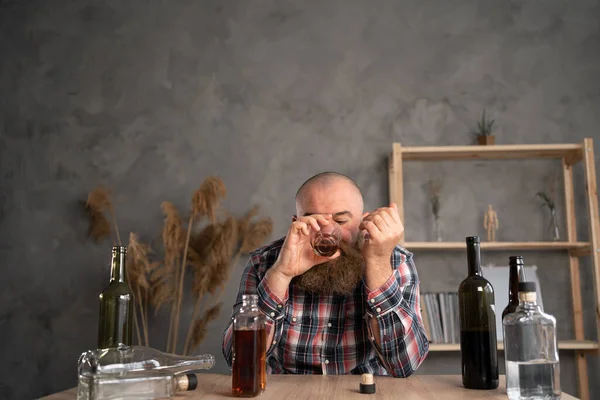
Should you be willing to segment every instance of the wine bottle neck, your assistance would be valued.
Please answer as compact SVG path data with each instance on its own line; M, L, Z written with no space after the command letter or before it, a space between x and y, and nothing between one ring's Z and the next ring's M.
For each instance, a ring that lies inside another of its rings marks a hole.
M481 268L480 243L469 243L467 249L468 270L469 276L479 275L477 276L482 276Z
M519 282L524 282L523 265L519 262L514 263L510 263L509 267L509 303L519 304L519 290L518 292Z
M111 266L111 282L115 281L120 282L126 282L126 252L125 247L113 247Z

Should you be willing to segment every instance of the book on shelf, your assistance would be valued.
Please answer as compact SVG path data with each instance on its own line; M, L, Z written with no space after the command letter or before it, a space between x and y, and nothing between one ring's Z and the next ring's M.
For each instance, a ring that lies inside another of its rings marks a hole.
M458 292L422 292L420 296L423 325L430 343L460 343L460 325L458 305ZM490 281L494 289L495 299L496 323L497 341L503 341L502 313L508 302L509 266L487 266L482 268L482 275ZM524 266L525 280L536 282L538 303L543 311L542 293L536 266Z
M424 326L429 341L433 343L459 343L460 333L459 329L458 304L458 292L442 292L440 293L421 293L421 307Z

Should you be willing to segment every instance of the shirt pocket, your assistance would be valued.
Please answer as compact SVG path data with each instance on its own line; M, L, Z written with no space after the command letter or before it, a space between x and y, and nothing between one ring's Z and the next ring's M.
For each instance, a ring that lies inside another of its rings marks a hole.
M289 371L296 372L299 366L304 364L306 358L310 358L314 349L312 345L315 341L315 327L313 326L310 314L301 309L295 309L290 306L286 311L283 320L283 326L282 339L279 343L280 351L282 355L282 363L285 369Z

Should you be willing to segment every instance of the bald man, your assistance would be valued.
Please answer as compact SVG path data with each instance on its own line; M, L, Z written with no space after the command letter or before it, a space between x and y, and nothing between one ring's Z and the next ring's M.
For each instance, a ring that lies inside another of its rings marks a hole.
M287 235L251 253L242 277L236 302L233 308L234 314L241 307L242 294L258 294L259 308L267 319L267 372L299 374L357 374L368 373L406 378L416 371L428 353L429 345L422 322L419 298L419 281L412 254L397 245L404 229L395 204L365 213L361 191L352 179L334 172L326 172L310 178L299 188L296 197L296 211ZM333 222L340 224L343 240L338 251L332 257L321 257L314 252L310 243L310 234ZM223 335L223 353L227 362L231 367L233 322L233 316Z

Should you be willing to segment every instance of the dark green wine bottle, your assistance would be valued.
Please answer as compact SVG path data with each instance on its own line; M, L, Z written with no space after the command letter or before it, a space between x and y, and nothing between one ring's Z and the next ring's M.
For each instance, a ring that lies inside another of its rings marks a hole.
M127 248L123 246L113 246L112 252L111 269L111 275L109 284L99 296L100 305L99 314L98 343L98 348L113 348L117 347L121 344L132 345L132 336L134 295L130 287L127 282L126 269L126 262Z
M509 256L509 302L503 311L502 316L503 320L506 314L514 312L519 304L518 288L520 282L525 282L524 269L524 262L523 257L519 256Z
M459 301L461 359L462 367L462 380L464 388L473 389L497 389L499 382L497 351L497 342L494 291L490 282L484 278L481 271L480 240L478 236L466 237L468 266L468 277L460 284L458 293Z

